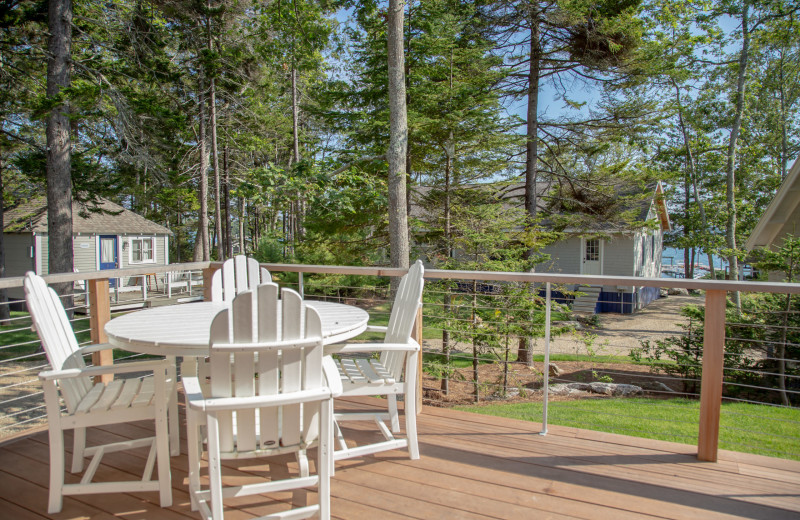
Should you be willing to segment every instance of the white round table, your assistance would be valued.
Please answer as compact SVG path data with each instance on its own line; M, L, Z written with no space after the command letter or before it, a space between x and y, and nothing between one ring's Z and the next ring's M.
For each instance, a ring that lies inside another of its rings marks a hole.
M222 310L227 308L227 304L214 302L199 302L185 304L157 307L128 314L110 320L105 326L108 342L116 347L135 352L156 355L171 356L198 357L207 356L209 351L209 332L212 319ZM303 302L318 311L321 319L324 345L335 344L352 338L362 333L366 329L369 316L367 312L357 307L338 303L315 301Z

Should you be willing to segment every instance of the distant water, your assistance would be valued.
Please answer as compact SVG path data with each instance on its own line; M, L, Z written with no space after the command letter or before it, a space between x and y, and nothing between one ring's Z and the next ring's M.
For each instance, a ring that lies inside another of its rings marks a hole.
M674 248L668 247L663 250L662 257L662 266L676 265L684 263L684 249L680 248ZM708 265L708 259L706 254L699 250L695 255L695 264L706 266ZM724 269L729 264L721 256L713 256L713 260L715 269Z

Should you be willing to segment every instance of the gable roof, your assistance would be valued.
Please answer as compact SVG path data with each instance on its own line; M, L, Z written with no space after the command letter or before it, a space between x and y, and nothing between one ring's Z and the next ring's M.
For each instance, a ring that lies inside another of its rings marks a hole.
M785 227L793 223L792 215L797 214L800 203L800 157L798 157L770 203L767 207L745 244L746 250L752 250L757 247L769 246L777 239L786 234ZM796 232L792 228L791 233Z
M104 211L93 211L94 207L73 200L72 206L73 228L73 233L98 234L173 234L168 228L147 219L109 200L100 198L97 208ZM4 232L27 233L48 233L47 205L45 197L38 197L4 212Z

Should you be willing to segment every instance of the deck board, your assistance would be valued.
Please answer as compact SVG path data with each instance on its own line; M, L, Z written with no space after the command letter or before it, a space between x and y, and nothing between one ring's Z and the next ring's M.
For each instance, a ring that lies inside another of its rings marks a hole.
M800 519L800 462L722 451L719 463L698 462L692 446L551 425L547 436L539 436L539 424L428 407L419 418L421 460L411 462L404 451L394 451L337 463L332 486L333 517L341 519L512 519L532 517L563 520L580 519L740 519ZM47 432L38 432L0 444L0 517L27 519L134 518L177 520L200 517L189 508L185 435L182 431L182 456L171 458L174 505L164 510L158 506L158 493L136 493L66 497L62 514L46 515L49 458ZM312 490L233 499L227 502L227 519L244 520L317 500ZM251 461L227 461L223 472L230 483L282 475L297 468L289 457L268 465ZM106 455L97 473L97 480L113 478L138 479L147 454L144 449ZM152 434L152 425L146 422L90 429L89 443L118 441ZM348 423L345 437L361 441L377 437L369 423ZM365 398L337 404L337 408L370 409L382 402ZM67 451L71 451L71 436L67 433Z

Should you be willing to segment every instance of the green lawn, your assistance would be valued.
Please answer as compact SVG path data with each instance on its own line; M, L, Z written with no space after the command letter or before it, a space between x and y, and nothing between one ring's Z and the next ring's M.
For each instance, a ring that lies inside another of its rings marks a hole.
M660 400L643 398L597 399L549 402L548 419L550 424L691 444L697 442L699 414L699 401L683 399ZM723 403L721 415L720 448L730 450L790 459L800 460L800 408L786 408L744 403ZM495 404L457 407L459 409L483 414L538 422L542 421L542 403L532 403Z

